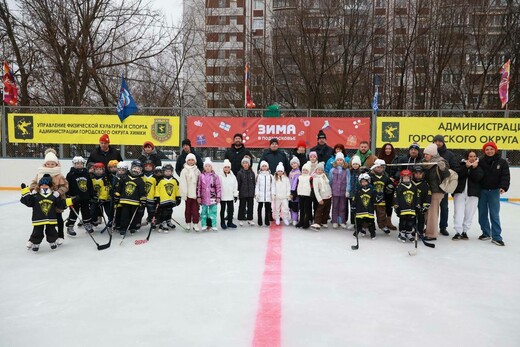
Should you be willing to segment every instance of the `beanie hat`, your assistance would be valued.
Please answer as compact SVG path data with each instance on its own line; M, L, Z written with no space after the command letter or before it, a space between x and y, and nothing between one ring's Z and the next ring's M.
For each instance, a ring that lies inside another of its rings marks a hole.
M279 143L277 138L271 138L270 143L270 144L277 143L278 144Z
M233 137L233 138L240 137L243 141L243 135L241 133L236 133Z
M194 154L193 153L189 153L186 157L186 162L191 159L195 160L196 162L196 158Z
M433 142L439 141L443 143L445 143L444 138L445 137L439 134L434 137L432 142L435 143Z
M110 160L107 165L107 167L117 167L118 163L119 163L118 160Z
M99 138L99 142L104 142L109 144L110 142L110 140L108 134L104 134Z
M337 154L336 152L335 159L336 160L341 159L345 160L344 154L342 152L338 152Z
M424 150L424 154L428 154L433 156L438 155L438 152L437 147L434 143L430 143Z
M249 164L251 163L251 161L248 157L244 157L241 161L241 165L242 164L246 162Z
M409 146L409 150L411 149L415 149L419 151L420 150L420 146L415 142L413 143Z
M291 166L293 163L298 163L296 164L300 165L300 161L299 161L298 157L294 156L290 161Z
M203 164L204 164L204 166L208 165L213 166L213 164L210 157L206 157Z
M325 166L323 162L319 162L316 166L316 170L320 169L324 171L324 166Z
M302 147L306 148L306 142L304 140L300 140L300 142L299 140L296 147L299 148L297 147Z
M386 165L386 162L384 160L380 159L376 159L374 163L371 168L371 170L376 169L374 168L380 167Z
M187 145L191 147L191 141L188 139L184 139L181 143L181 147L184 147L182 146Z
M229 159L225 159L223 163L223 167L231 167L231 161L230 163Z
M312 163L310 162L308 162L304 164L302 168L302 173L303 171L303 170L307 170L310 174L312 167Z
M264 160L263 159L260 163L260 169L262 166L266 166L269 167L268 163Z
M143 148L148 146L152 148L153 149L155 148L154 144L150 141L146 141L145 143L144 141Z
M285 171L284 165L283 165L280 161L276 167L276 172L281 171Z
M497 146L494 142L490 141L486 143L485 143L482 148L482 152L485 153L485 151L486 147L490 147L489 146L494 148L496 152L497 150L498 152L498 148Z
M355 155L352 157L351 164L351 165L355 164L359 164L357 165L361 166L361 160L359 156Z
M54 162L59 165L59 161L57 157L56 152L54 149L50 148L45 151L45 156L44 163L50 162Z
M48 174L44 174L40 179L38 183L38 185L42 185L45 184L49 186L49 188L52 184L52 177Z
M318 156L316 151L311 151L309 154L309 159L311 156L315 156L317 159Z
M322 131L324 130L319 130L317 137L318 141L321 137L322 138L326 139L326 134Z

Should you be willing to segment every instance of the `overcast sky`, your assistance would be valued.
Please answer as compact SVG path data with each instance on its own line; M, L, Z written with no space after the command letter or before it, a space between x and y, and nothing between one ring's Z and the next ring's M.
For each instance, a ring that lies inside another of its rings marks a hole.
M182 17L182 6L183 0L150 0L152 4L155 8L163 10L166 17L169 22L173 24L179 24L179 22Z

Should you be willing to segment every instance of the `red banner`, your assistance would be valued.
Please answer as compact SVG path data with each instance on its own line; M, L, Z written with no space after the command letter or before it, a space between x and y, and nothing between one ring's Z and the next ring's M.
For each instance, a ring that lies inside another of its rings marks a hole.
M188 138L199 147L229 147L233 141L233 136L237 133L243 134L245 145L250 148L268 148L270 138L277 138L281 148L294 148L300 140L304 140L309 148L317 143L317 134L321 128L327 136L327 142L331 147L339 143L344 144L346 148L358 148L360 141L370 141L370 118L366 117L352 118L328 118L324 117L302 118L290 117L286 118L238 117L210 117L188 116L187 121Z

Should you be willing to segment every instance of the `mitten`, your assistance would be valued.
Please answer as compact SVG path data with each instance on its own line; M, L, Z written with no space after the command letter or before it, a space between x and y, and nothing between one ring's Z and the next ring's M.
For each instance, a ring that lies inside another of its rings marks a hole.
M347 190L345 195L347 199L348 197L349 199L350 195L348 191Z
M442 171L444 171L446 168L446 162L442 160L440 160L437 164L439 169Z
M21 187L22 189L26 188L26 184L25 183L21 183Z
M57 198L61 195L60 194L58 191L54 191L53 194L54 197Z
M181 203L181 198L179 197L178 196L175 200L176 207L177 205L178 207Z

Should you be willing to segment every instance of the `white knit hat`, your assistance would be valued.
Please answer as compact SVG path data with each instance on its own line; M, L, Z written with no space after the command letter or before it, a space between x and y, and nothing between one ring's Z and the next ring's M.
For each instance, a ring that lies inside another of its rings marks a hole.
M306 170L310 173L312 168L312 163L308 161L308 162L304 164L302 168L302 173L305 169Z
M241 165L242 164L246 162L249 164L251 163L251 161L248 157L244 157L241 161Z
M324 170L324 166L325 168L324 162L319 162L316 166L316 170L321 169L323 172Z
M231 161L230 163L229 159L225 159L223 163L223 167L231 167Z
M355 155L352 157L351 164L351 165L355 164L359 164L357 165L361 166L361 160L359 156Z
M336 152L335 159L336 160L340 159L344 160L345 158L343 153L342 152L338 152L337 154Z
M208 165L213 166L213 164L210 157L206 157L203 164L204 166Z
M266 166L269 167L269 164L264 160L263 159L260 163L260 169L262 166Z
M276 167L276 172L280 171L284 172L285 170L283 163L279 162L277 166Z
M186 157L186 162L191 159L196 161L196 158L194 154L193 153L189 153Z
M428 154L434 156L438 154L438 152L437 145L432 143L425 147L424 151L424 154Z
M298 157L294 156L293 157L290 161L291 166L293 163L298 163L296 164L300 165L300 161L299 161Z
M56 152L54 149L50 148L45 151L45 156L44 163L50 162L54 162L59 165L59 161L57 157Z

